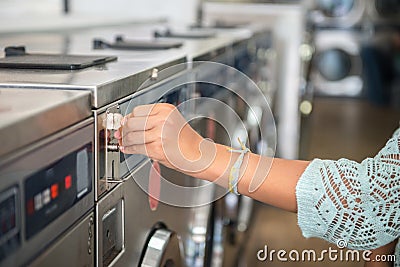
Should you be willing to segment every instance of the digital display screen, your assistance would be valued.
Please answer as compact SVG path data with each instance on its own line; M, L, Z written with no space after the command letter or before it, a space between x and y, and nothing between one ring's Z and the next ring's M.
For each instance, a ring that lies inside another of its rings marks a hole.
M29 239L67 210L92 190L92 164L91 143L69 154L56 162L37 172L26 179L24 183L25 189L25 203L26 237Z

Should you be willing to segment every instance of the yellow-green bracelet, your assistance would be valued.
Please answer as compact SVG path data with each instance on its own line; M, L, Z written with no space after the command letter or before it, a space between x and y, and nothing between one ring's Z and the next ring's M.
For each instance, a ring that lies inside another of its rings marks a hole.
M241 153L240 154L238 158L235 162L230 171L229 178L229 192L234 193L239 196L238 189L238 182L240 173L240 169L243 162L244 156L247 152L251 151L243 144L239 138L238 139L242 149L237 149L229 148L227 149L231 152L237 153Z

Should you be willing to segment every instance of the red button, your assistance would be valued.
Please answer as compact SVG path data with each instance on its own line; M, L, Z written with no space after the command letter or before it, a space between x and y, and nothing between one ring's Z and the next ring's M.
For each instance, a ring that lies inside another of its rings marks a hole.
M34 212L34 203L33 199L29 199L26 206L27 212L28 215L32 215Z
M51 198L54 199L58 196L58 184L53 184L51 187Z
M69 175L65 177L65 189L69 189L71 187L72 183L72 177L73 176Z

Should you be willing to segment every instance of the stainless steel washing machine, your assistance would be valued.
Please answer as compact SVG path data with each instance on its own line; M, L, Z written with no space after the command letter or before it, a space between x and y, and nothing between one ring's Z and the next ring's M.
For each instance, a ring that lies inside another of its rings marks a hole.
M356 31L327 30L315 32L313 38L313 43L315 50L311 64L310 81L315 89L315 95L336 96L361 97L363 93L363 66L361 56L361 50L362 34Z
M256 119L254 112L257 108L257 102L261 99L259 94L256 98L252 97L253 82L264 83L266 76L258 72L254 68L257 63L257 55L262 57L261 53L266 51L269 43L268 36L258 36L260 43L252 37L243 37L233 41L231 47L214 55L210 54L200 57L193 57L193 69L198 68L199 81L209 81L204 83L198 83L196 87L196 94L201 97L208 97L217 99L231 108L231 112L216 106L209 105L199 112L207 115L208 119L203 122L205 124L203 136L210 138L218 143L238 148L237 137L255 152L262 153L260 127L255 121L261 122L261 113ZM253 200L247 197L228 193L223 198L219 197L214 203L212 209L211 229L213 241L210 247L211 258L207 266L236 266L243 255L244 249L253 214ZM195 62L204 60L226 64L233 69L204 64ZM232 72L234 68L250 76L253 80L240 78ZM259 35L267 34L264 32Z
M137 266L141 259L140 255L146 251L147 242L154 244L151 237L155 228L158 230L153 233L175 241L182 239L181 247L185 248L186 254L182 254L183 261L191 264L203 265L208 221L209 206L194 208L179 208L161 203L156 212L150 209L148 196L134 181L131 174L148 165L148 159L139 155L128 156L122 155L116 148L115 140L111 140L107 137L110 130L115 130L113 124L121 115L131 111L136 105L153 103L158 101L174 103L174 96L163 99L163 94L185 81L185 76L181 72L185 71L187 65L183 64L171 71L161 71L170 66L185 62L185 58L181 52L171 55L146 59L137 54L124 51L119 56L118 61L89 68L78 71L62 70L53 70L1 69L0 74L0 85L22 88L49 88L53 90L62 90L66 88L91 92L91 101L90 106L94 115L95 151L95 195L96 205L94 222L96 243L95 250L95 266L128 265ZM185 183L193 183L194 179L175 174L170 178ZM149 82L140 92L136 92L141 84L149 78ZM179 102L184 97L191 97L186 92L178 95ZM93 53L105 54L111 51L97 51ZM140 179L148 179L150 174L146 173ZM212 195L212 191L208 191L205 197ZM194 196L194 202L199 200L199 196ZM143 257L143 262L148 262L148 257ZM50 49L58 50L59 46L55 46ZM171 236L166 235L166 231L171 231ZM132 203L142 203L137 207ZM74 49L81 47L75 44ZM32 34L28 37L32 41ZM88 51L86 46L83 51ZM20 40L25 38L19 36Z
M186 52L191 65L192 72L200 82L196 82L196 96L201 98L211 98L220 100L233 108L233 112L241 113L246 118L248 107L243 110L235 94L224 90L223 86L240 88L240 90L246 91L246 86L238 81L228 79L227 69L219 65L212 65L201 62L210 61L225 64L232 67L246 67L246 71L251 72L249 68L254 67L252 60L257 52L253 51L251 57L246 52L252 48L249 42L253 34L251 30L239 30L239 33L234 31L215 31L216 38L186 38L182 36L167 36L176 40L184 40L184 44L181 49ZM208 239L205 250L206 257L205 266L217 266L221 263L225 266L230 266L238 259L228 256L239 252L245 241L245 233L248 227L252 212L252 201L244 197L238 197L232 194L222 197L226 193L225 189L217 187L216 191L217 201L213 203L211 215L208 226L206 238ZM226 131L240 135L242 141L248 142L247 129L233 123L232 114L217 107L213 108L205 102L204 106L200 104L195 107L195 114L201 114L206 118L196 122L202 135L212 139L219 143L237 146L236 142L226 137ZM250 143L253 148L257 147L258 135L249 129L253 137L257 135ZM221 122L225 124L224 127L230 127L230 129L223 129ZM196 266L193 261L188 266ZM220 84L221 86L213 85L213 83Z
M89 106L90 96L89 92L16 89L0 88L0 134L5 141L0 151L0 219L1 225L0 248L0 266L93 266L95 250L94 235L94 123Z
M161 71L172 65L184 62L184 55L196 60L204 60L221 55L229 59L228 53L232 51L231 46L236 37L217 37L206 40L190 40L174 53L143 53L136 52L92 49L92 40L105 32L111 34L109 30L91 29L86 32L68 35L61 34L64 38L51 39L54 34L45 34L51 42L49 47L41 47L41 42L32 35L22 35L7 39L3 46L13 44L11 40L18 40L27 45L27 49L33 44L32 52L36 53L42 51L75 53L107 55L116 54L119 60L76 71L67 70L30 70L22 69L16 70L4 69L0 70L0 86L11 86L15 88L46 88L56 90L70 89L91 92L91 107L94 117L95 151L94 155L95 169L95 180L94 185L96 206L94 218L95 238L95 266L127 266L170 264L180 266L178 258L183 258L183 262L188 266L207 266L212 257L210 244L217 240L210 235L219 231L210 230L214 217L210 217L211 205L189 208L182 208L160 203L155 211L150 208L148 195L142 190L149 185L139 186L136 179L146 182L151 177L157 176L148 159L140 156L125 156L116 149L116 141L108 138L109 131L115 130L114 125L118 125L119 114L129 112L135 105L153 103L159 101L175 104L176 95L166 99L159 98L171 88L189 93L177 94L179 100L183 95L190 97L190 90L177 86L176 82L185 82L185 67L171 72ZM180 175L162 167L159 172L179 184L194 186L198 185L199 181ZM202 196L193 196L193 202L203 202L215 193L211 189ZM143 90L136 91L147 78L151 80ZM47 252L60 253L60 246L56 245ZM120 33L127 29L134 30L135 26L120 27ZM206 131L201 124L195 126L198 131ZM83 229L83 224L76 224L76 229ZM91 217L86 217L85 221L91 222ZM174 255L169 258L164 255Z

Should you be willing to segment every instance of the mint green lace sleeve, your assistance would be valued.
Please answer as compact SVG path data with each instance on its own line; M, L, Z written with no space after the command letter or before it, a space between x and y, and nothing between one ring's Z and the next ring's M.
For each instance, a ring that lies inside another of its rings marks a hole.
M346 240L348 248L361 250L377 248L394 240L400 236L400 131L398 130L379 153L373 158L368 158L360 163L345 159L341 159L336 161L316 159L312 161L300 178L296 188L296 194L298 206L298 223L305 237L319 237L335 244L339 240ZM396 266L400 266L400 244L396 248Z

